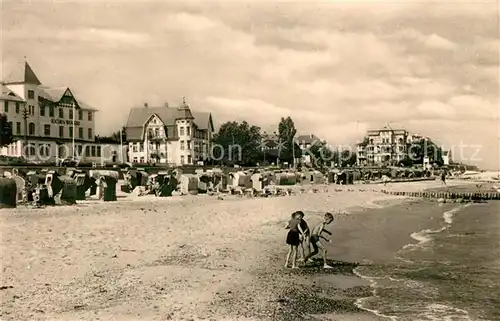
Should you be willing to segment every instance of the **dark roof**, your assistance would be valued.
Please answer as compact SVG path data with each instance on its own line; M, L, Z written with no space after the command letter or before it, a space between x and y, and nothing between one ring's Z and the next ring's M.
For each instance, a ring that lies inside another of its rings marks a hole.
M4 85L2 84L0 84L1 91L0 94L0 99L3 100L8 100L13 101L24 102L24 101L21 97L16 94L11 90Z
M189 118L193 117L194 124L201 130L207 130L210 126L213 131L213 126L211 114L206 112L191 112L189 108L166 107L137 107L130 110L127 122L127 139L132 140L141 139L143 132L143 128L145 124L153 115L157 115L164 124L166 126L175 126L175 120L180 119Z
M317 136L313 134L308 134L310 135L300 135L297 137L295 141L300 144L311 144L316 141L320 141L320 140Z
M41 85L41 83L32 69L28 63L28 62L24 61L24 62L16 64L13 69L8 75L4 81L5 84L26 83L30 84Z
M72 90L67 87L39 87L39 91L38 95L44 99L48 100L55 103L59 102L66 92L68 91L77 103L78 107L82 109L87 110L97 111L97 110L78 98L76 98Z

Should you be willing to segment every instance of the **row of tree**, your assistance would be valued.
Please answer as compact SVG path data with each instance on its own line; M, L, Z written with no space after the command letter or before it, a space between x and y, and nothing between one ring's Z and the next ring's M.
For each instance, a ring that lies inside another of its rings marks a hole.
M343 166L356 164L356 154L347 150L335 151L330 148L325 141L320 141L314 142L309 149L303 151L296 140L297 131L294 122L291 117L282 118L277 126L276 137L271 138L262 132L260 127L252 125L245 121L241 122L227 122L221 125L219 131L215 134L213 143L219 148L213 148L212 163L229 165L236 164L244 166L254 166L257 164L276 163L275 164L283 163L294 164L294 160L300 160L302 156L309 155L312 165L316 167L329 166L331 162L344 165Z

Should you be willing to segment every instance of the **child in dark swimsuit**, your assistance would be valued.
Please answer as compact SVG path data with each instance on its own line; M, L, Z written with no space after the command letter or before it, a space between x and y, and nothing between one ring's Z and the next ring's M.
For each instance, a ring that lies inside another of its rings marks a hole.
M305 240L304 232L300 226L301 220L301 212L296 212L292 214L292 218L289 222L287 226L289 232L287 233L286 242L289 246L289 250L287 255L285 264L285 268L287 268L289 264L290 257L292 257L292 268L297 268L296 264L298 248L301 242L301 238Z

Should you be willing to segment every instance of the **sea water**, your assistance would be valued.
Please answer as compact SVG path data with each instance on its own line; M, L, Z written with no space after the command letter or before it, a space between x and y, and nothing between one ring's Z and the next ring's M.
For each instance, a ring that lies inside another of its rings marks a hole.
M363 266L356 268L355 273L371 282L374 296L358 299L357 305L361 308L392 320L447 320L451 321L466 320L500 320L500 202L493 201L486 204L457 205L452 208L443 207L442 223L440 227L432 230L415 231L411 236L416 242L405 246L397 253L397 263Z

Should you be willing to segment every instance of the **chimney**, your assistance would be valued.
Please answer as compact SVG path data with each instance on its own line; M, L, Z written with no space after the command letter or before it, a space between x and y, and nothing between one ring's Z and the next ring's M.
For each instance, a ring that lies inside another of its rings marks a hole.
M169 106L168 102L165 102L164 105L167 109Z
M148 103L146 101L144 104L145 109L146 108L148 108Z

